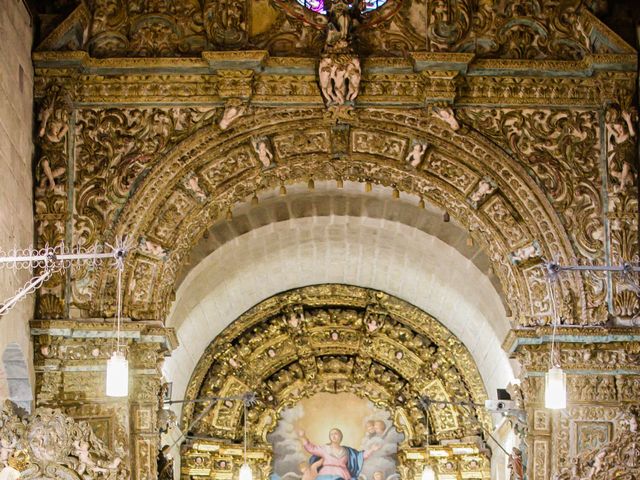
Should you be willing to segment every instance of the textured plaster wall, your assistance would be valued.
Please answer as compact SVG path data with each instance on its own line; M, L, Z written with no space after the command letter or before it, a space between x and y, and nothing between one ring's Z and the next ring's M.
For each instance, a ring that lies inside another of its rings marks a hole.
M31 64L32 30L30 17L23 3L16 0L0 0L0 245L0 250L8 250L15 246L25 248L33 244L32 173L33 70ZM34 296L30 295L13 309L8 316L0 317L0 358L9 359L6 365L0 361L0 400L7 397L10 388L14 399L22 402L31 400L31 388L23 383L19 388L14 380L19 376L33 379L33 366L28 323L33 314ZM15 293L29 279L29 272L0 270L0 303ZM20 355L24 357L27 366L26 371L22 366L18 373L13 367L18 364Z
M184 280L177 293L177 301L167 325L177 327L180 346L166 362L164 370L173 387L173 398L182 399L192 372L207 345L228 325L250 307L279 292L293 288L322 283L342 283L383 290L417 306L441 321L468 347L476 362L490 397L495 398L497 388L504 388L513 375L508 359L500 345L508 330L508 322L501 300L488 279L471 261L455 249L435 237L415 228L385 219L343 216L327 216L292 219L257 228L224 244L197 265Z

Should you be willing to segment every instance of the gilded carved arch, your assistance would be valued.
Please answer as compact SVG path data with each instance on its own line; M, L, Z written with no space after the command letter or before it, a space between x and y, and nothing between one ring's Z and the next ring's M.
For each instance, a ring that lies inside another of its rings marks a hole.
M378 291L346 285L327 284L301 288L276 295L260 303L242 315L213 340L197 364L186 391L186 400L219 396L232 396L255 390L258 402L249 410L248 420L254 444L267 444L266 436L273 429L282 410L318 392L351 392L368 399L391 412L397 428L404 432L408 445L421 446L425 440L425 412L418 398L423 397L446 401L469 402L469 406L431 405L428 412L431 431L440 440L482 435L482 428L491 429L491 420L483 405L487 395L476 365L466 347L435 319L417 308L397 298ZM182 413L182 426L191 425L190 433L197 436L236 440L242 437L242 401L229 401L209 405L205 403L186 403Z
M426 200L448 212L469 229L485 248L504 289L514 316L521 325L543 323L549 314L549 294L539 264L542 257L566 260L574 256L570 240L549 201L523 168L500 148L477 132L466 127L455 131L446 123L427 114L421 109L400 113L376 109L359 111L339 122L317 109L278 110L255 109L251 114L239 118L227 130L216 126L204 127L189 137L155 164L127 201L110 229L110 234L129 234L141 246L130 262L126 303L129 315L138 318L163 318L169 307L177 273L192 247L211 224L232 211L234 204L245 202L258 192L291 183L321 180L352 181L385 185ZM564 276L562 289L576 299L584 296L580 277ZM260 161L257 146L262 141L272 156L271 164L266 167ZM100 299L110 298L104 293L110 279L101 271L96 288ZM413 148L425 148L415 166L411 164ZM76 296L75 304L82 308L95 309ZM110 306L101 302L97 310L103 311Z

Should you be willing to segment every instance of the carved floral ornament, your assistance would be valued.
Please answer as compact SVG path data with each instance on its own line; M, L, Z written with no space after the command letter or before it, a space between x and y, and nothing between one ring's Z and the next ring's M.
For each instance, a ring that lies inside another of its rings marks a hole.
M418 399L421 395L433 399L469 402L482 405L486 396L479 373L469 352L449 331L433 318L405 302L377 291L342 285L324 285L302 288L274 296L254 307L234 322L211 343L196 366L185 395L186 399L236 395L255 390L258 402L248 412L249 431L258 445L266 445L266 435L273 429L282 410L315 393L351 391L390 411L398 429L404 432L408 445L421 446L425 440L425 412ZM239 440L242 434L242 403L229 401L216 404L209 410L205 404L185 404L181 423L188 426L193 419L203 416L192 428L192 434ZM483 408L434 405L428 408L431 431L440 440L482 435L480 426L490 430L491 420Z
M254 108L252 114L238 118L225 131L216 126L206 127L186 139L165 158L152 160L139 152L136 130L141 118L167 118L167 132L175 129L173 117L182 112L108 112L87 110L79 112L80 124L77 145L80 166L91 158L105 158L103 165L122 165L123 169L93 170L89 168L76 175L78 191L87 191L78 197L75 241L88 246L99 240L96 232L124 233L141 239L141 248L129 259L127 292L133 292L125 300L128 315L140 318L161 318L166 310L177 270L205 230L237 203L245 202L257 192L287 183L306 182L311 177L320 180L345 180L393 185L400 190L438 205L464 224L486 246L509 299L516 299L511 306L515 316L522 324L543 322L549 311L547 287L537 263L542 255L569 259L571 243L558 219L553 217L542 193L531 183L519 165L474 131L454 131L448 122L422 110L406 113L379 110L357 111L349 123L335 129L319 109L278 111ZM74 305L84 309L110 309L110 304L86 304L90 297L109 300L107 272L87 272L73 283ZM148 172L115 218L117 204L100 202L103 189L124 194L134 177L127 169ZM97 143L92 137L117 125L106 119L123 117L115 143ZM584 288L577 277L566 276L561 287L578 293ZM572 304L566 318L589 317L589 313ZM545 239L544 248L526 250L537 239ZM410 155L417 144L429 146L423 153ZM161 151L169 146L164 134L158 135ZM182 127L181 138L194 129ZM110 151L126 151L116 159ZM514 254L524 261L511 261Z
M306 8L294 0L278 0L266 8L248 0L161 2L128 2L123 6L116 0L94 0L81 3L65 22L50 34L40 46L39 50L87 50L95 57L111 57L194 56L205 50L263 49L277 55L317 55L323 49L327 16L318 12L321 1L306 1L313 8ZM482 57L529 59L583 59L587 54L632 53L627 46L607 30L589 11L588 2L560 3L549 0L537 0L513 2L474 2L470 0L443 1L389 0L382 7L372 11L371 6L383 2L371 0L360 6L356 29L359 53L401 56L407 52L473 52Z
M425 199L451 213L485 245L506 293L513 315L521 325L543 324L549 316L548 288L537 265L542 257L562 259L577 257L595 263L603 261L605 249L599 151L606 147L610 154L612 248L617 259L632 260L635 242L625 233L636 203L628 179L634 176L628 143L635 141L635 130L628 128L630 113L612 108L606 146L602 146L596 112L534 109L453 108L445 103L401 114L393 110L353 110L336 126L331 112L314 109L272 111L230 99L224 110L190 107L77 109L75 129L60 129L61 136L43 136L37 181L57 187L36 190L39 242L53 244L64 238L67 194L53 172L60 171L64 180L64 147L70 134L74 135L75 185L74 244L90 246L102 240L96 232L129 232L129 223L144 258L136 257L136 298L128 301L129 315L138 318L161 318L168 307L176 271L201 234L224 212L258 192L289 182L305 182L310 178L381 183ZM605 277L596 275L567 275L562 278L562 322L570 324L597 324L606 321ZM99 315L110 309L108 294L103 307L88 309L91 293L106 286L100 272L82 271L75 276L73 305ZM64 316L62 297L65 279L56 277L40 294L38 306L42 318ZM628 288L615 284L614 315L632 319L640 307ZM40 131L47 131L56 97L45 103L40 118ZM171 153L173 160L159 160L180 142L180 148ZM68 119L66 103L60 102L61 116ZM150 304L153 297L162 299L163 304ZM179 228L189 230L183 235L175 235ZM307 141L302 150L293 143ZM163 212L147 206L163 206ZM310 127L301 132L301 123ZM104 202L105 195L115 201Z
M597 480L622 479L637 480L640 476L640 437L639 433L640 406L634 405L628 407L624 410L618 412L618 416L615 420L618 426L615 436L611 440L596 448L589 449L572 458L569 465L563 467L553 476L553 480L571 480L576 479Z
M82 421L77 422L60 411L47 408L40 408L30 415L22 415L7 401L0 413L0 469L10 464L22 472L20 478L44 480L91 480L95 479L124 480L129 479L129 472L121 456L115 455L96 437L88 423Z

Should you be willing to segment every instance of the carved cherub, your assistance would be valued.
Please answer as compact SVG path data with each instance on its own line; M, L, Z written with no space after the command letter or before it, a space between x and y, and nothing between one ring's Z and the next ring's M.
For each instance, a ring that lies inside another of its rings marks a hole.
M520 264L526 261L540 256L541 254L539 245L536 240L532 244L528 245L517 250L511 253L510 256L511 262L515 265Z
M492 181L486 178L482 178L478 184L475 191L469 196L469 203L473 206L471 207L477 208L480 203L484 201L486 197L487 197L495 191L497 187Z
M331 58L325 57L320 60L319 69L319 83L321 91L326 100L327 106L338 102L334 94L332 83L333 71L336 68Z
M359 92L359 87L361 79L361 75L360 60L354 57L348 62L346 69L346 77L348 84L346 99L348 101L354 101L357 96Z
M633 159L635 158L634 143L633 139L637 134L634 124L638 113L634 110L628 110L622 111L616 106L611 106L606 113L606 130L608 146L608 153L607 160L610 176L618 181L613 190L619 192L626 190L626 188L635 184L635 175L632 165Z
M455 117L455 114L453 110L450 106L442 106L438 105L432 107L432 111L435 116L443 121L449 125L453 131L457 131L461 128L459 123Z
M61 166L56 168L52 168L47 156L43 156L40 161L40 170L41 168L40 180L38 186L39 190L45 190L53 191L56 186L56 180L64 175L66 168Z
M38 137L43 138L52 143L57 143L62 141L68 131L69 125L69 110L67 101L63 98L63 94L60 87L53 85L50 90L50 93L44 100L38 115L39 124Z
M417 143L413 145L413 146L408 155L407 155L405 160L413 167L418 167L422 161L428 147L428 144L424 143Z
M5 434L3 433L2 437L0 437L0 465L7 466L9 459L14 451L17 444L16 438L12 438L10 431Z
M162 246L145 239L141 241L141 246L143 250L154 256L162 257L166 256L166 251Z
M219 127L223 130L227 129L233 122L245 114L247 107L243 104L241 100L237 99L229 99L226 104L221 120L219 122Z
M271 167L273 159L273 154L270 150L269 146L266 139L261 138L252 143L253 145L259 160L265 169Z
M199 184L199 179L197 175L191 175L185 183L185 187L191 191L200 201L204 201L207 199L207 195Z

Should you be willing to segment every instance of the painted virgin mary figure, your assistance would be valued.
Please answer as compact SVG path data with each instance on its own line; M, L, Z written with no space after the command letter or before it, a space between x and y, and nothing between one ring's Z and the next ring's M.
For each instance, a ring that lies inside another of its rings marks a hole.
M337 428L332 428L329 433L329 443L321 446L311 443L306 437L303 431L299 432L305 450L312 455L309 461L309 468L304 471L303 480L357 480L360 474L365 460L381 446L375 445L368 450L359 451L347 446L341 445L343 434L341 430Z

